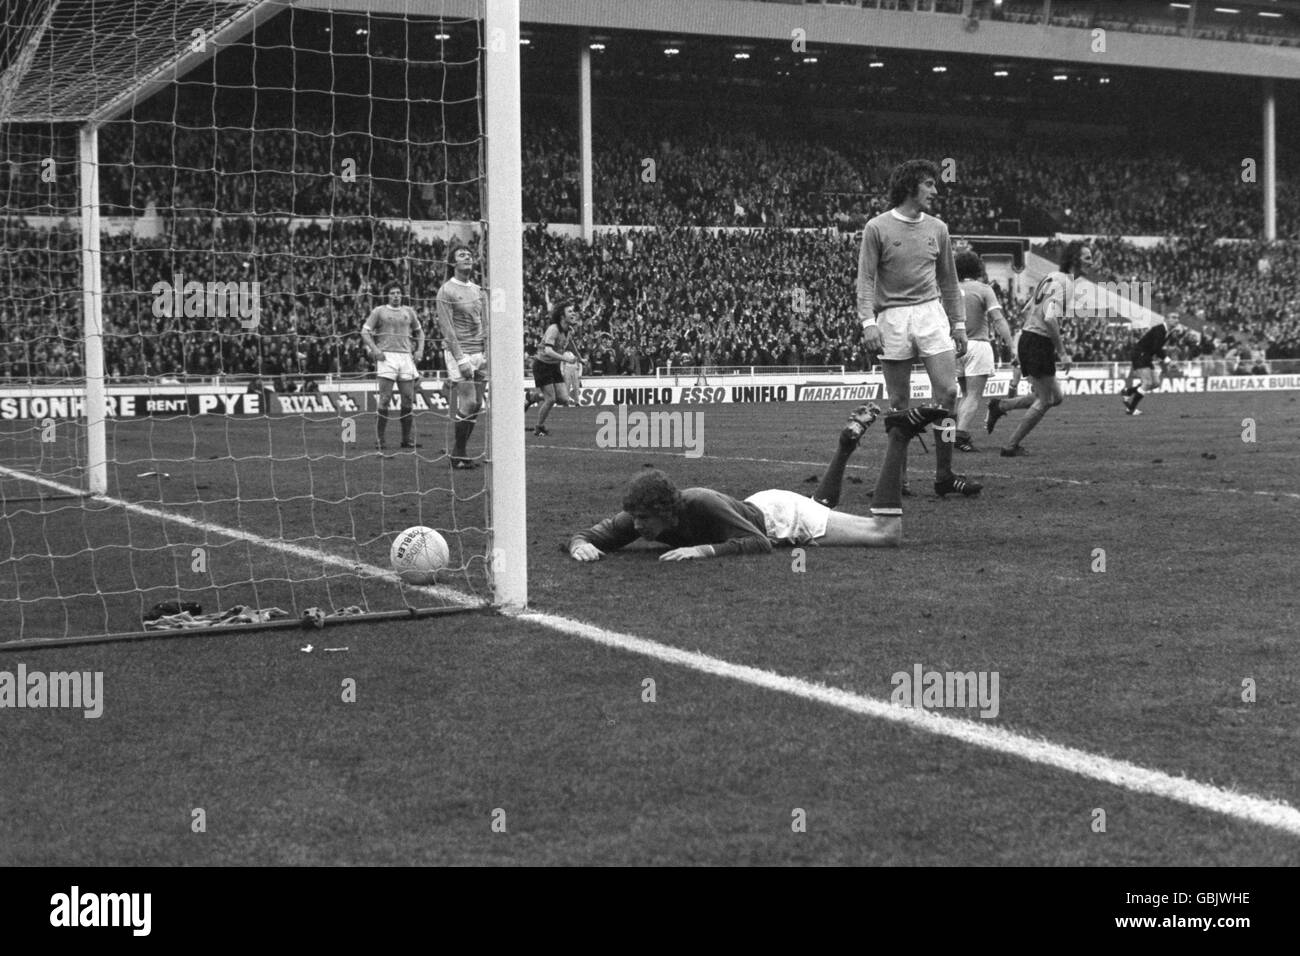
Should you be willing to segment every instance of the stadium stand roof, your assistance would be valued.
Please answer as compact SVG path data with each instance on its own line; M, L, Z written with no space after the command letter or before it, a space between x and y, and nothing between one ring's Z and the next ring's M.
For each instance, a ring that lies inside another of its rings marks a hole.
M114 117L214 56L220 48L234 42L291 5L285 0L171 0L165 4L148 0L47 0L43 3L17 5L21 18L5 24L4 50L8 60L0 65L0 120L7 122L100 122Z

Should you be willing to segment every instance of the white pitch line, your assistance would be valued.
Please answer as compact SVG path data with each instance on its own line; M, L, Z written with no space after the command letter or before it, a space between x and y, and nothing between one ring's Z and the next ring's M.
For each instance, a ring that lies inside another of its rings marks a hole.
M546 613L527 611L514 615L516 619L544 626L560 633L762 688L837 707L846 711L910 726L914 729L1016 757L1143 794L1165 798L1247 822L1268 826L1300 837L1300 811L1286 803L1228 791L1202 783L997 728L923 711L899 707L880 700L665 645L643 638L602 629L586 623ZM396 580L390 571L319 551L105 496L93 499L154 518L175 521L194 528L377 577ZM0 466L0 474L34 482L67 494L82 494L81 489ZM421 587L417 589L468 606L482 603L449 587Z
M404 588L424 593L451 603L466 607L484 605L483 601L474 599L450 587L439 585L417 586L402 583L393 571L356 560L277 539L268 538L246 531L217 524L107 496L89 496L91 500L118 507L129 512L161 520L172 521L208 533L282 552L315 563L322 563L335 567L354 571L367 577L387 580ZM0 465L0 474L41 485L64 494L86 497L83 489Z
M1142 794L1168 799L1250 823L1271 827L1300 837L1300 810L1286 803L1232 791L1040 739L1023 736L1009 730L892 704L886 701L681 649L629 634L618 633L557 615L535 612L516 614L518 619L613 648L889 722L1011 756Z
M1171 491L1188 494L1224 494L1278 498L1300 499L1300 493L1280 491L1263 491L1232 488L1206 488L1161 484L1140 484L1136 488ZM684 452L678 450L646 449L596 448L547 444L539 444L530 447L541 449L548 449L599 454L659 455L685 459ZM1019 481L1041 481L1107 490L1117 486L1090 481L1043 475L1020 475L981 471L974 473L980 476ZM826 467L827 461L807 461L735 456L724 456L703 454L700 459L781 465ZM863 465L850 463L846 468L858 470L870 470L878 465Z

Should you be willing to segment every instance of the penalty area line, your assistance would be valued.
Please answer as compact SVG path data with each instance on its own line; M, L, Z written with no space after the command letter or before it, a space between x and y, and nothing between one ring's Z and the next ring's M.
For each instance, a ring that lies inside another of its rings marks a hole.
M897 724L1125 789L1139 794L1168 799L1245 822L1262 825L1300 837L1300 810L1286 803L1229 790L1037 738L1028 737L1005 729L901 706L886 701L681 649L629 634L614 632L561 616L538 612L524 612L512 615L518 620L539 625L560 633L693 670Z
M429 595L462 607L478 607L486 603L453 588L442 585L411 585L403 583L393 571L358 560L249 532L104 495L88 495L82 489L0 465L0 475L35 483L68 495L117 507L138 515L176 523L201 531L284 553L306 561L353 571L367 577L389 581L403 588Z

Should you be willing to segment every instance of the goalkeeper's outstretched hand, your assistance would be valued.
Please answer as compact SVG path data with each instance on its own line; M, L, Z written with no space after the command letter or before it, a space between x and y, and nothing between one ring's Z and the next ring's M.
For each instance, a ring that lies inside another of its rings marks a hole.
M694 546L674 549L665 552L659 557L659 561L674 561L691 560L711 557L714 551L708 546Z

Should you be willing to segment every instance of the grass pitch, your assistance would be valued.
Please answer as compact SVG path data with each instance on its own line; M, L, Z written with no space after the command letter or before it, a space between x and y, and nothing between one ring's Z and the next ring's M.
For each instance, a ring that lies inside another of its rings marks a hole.
M165 640L0 654L0 668L104 671L104 716L88 721L78 711L6 710L0 742L0 864L353 863L721 863L1285 865L1300 859L1300 837L771 691L589 643L521 621L469 614L430 621ZM808 549L801 572L791 553L663 565L641 547L587 566L570 561L558 547L565 534L616 510L624 481L645 465L740 496L772 486L810 492L847 409L829 405L705 407L705 456L595 448L595 409L556 410L550 439L529 439L529 579L534 607L733 662L888 700L892 674L913 669L998 672L1001 696L996 726L1172 774L1300 806L1300 767L1284 757L1300 744L1300 680L1293 539L1300 498L1291 478L1300 448L1300 405L1290 392L1149 398L1143 418L1126 418L1114 399L1076 398L1050 413L1028 443L1034 458L998 459L989 440L957 465L988 482L981 498L940 500L928 492L934 462L913 446L902 550ZM865 514L884 439L873 427L852 463L841 508ZM260 479L235 476L252 497L271 498L269 467ZM1256 442L1242 442L1244 418L1256 422ZM194 809L205 810L206 833L192 832ZM343 702L344 679L355 681L356 702ZM1094 832L1095 809L1106 810L1106 832ZM948 715L982 721L976 707ZM807 832L791 829L802 810Z

